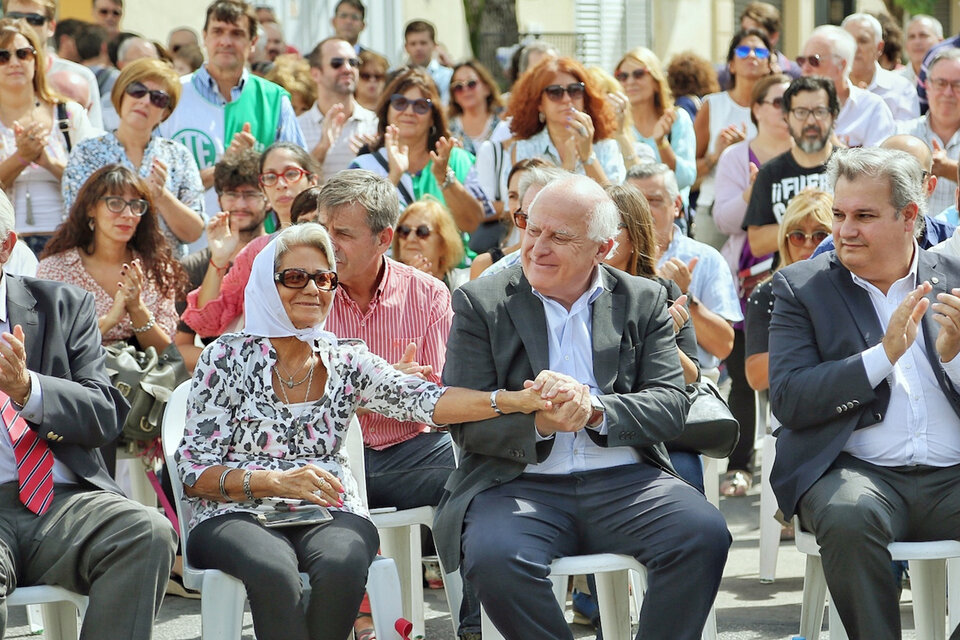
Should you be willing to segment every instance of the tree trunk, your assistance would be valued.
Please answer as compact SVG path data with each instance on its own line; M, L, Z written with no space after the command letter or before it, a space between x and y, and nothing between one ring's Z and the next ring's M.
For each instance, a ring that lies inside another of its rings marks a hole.
M518 27L516 13L516 0L463 0L464 9L474 56L484 64L497 78L502 80L503 74L496 61L496 51L498 47L514 45L518 40Z

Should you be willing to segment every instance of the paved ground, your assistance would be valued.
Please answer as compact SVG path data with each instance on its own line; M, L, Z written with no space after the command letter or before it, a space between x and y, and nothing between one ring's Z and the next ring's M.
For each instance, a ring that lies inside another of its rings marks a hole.
M758 488L754 487L749 496L722 500L721 505L734 539L717 603L719 636L721 640L786 640L798 632L803 570L803 557L789 541L781 543L776 583L762 585L758 579L758 521L759 499ZM168 597L164 602L155 633L156 640L194 640L200 637L199 601ZM427 616L427 640L454 640L448 611L441 591L426 590ZM10 610L7 638L43 637L29 635L23 607L15 607ZM910 594L908 589L903 595L901 605L905 639L913 640ZM594 638L594 633L586 626L572 625L575 638ZM244 640L254 638L249 613L245 617Z

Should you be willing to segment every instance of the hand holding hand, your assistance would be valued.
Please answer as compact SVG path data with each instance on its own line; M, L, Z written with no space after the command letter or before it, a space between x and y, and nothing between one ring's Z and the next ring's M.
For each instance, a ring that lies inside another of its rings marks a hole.
M422 365L415 360L417 350L417 346L415 342L411 341L406 347L401 360L393 365L399 372L409 375L414 375L424 380L433 373L432 365Z
M248 149L254 148L256 144L256 138L252 135L250 123L246 122L243 126L241 131L235 133L228 147L225 152L225 155L239 152Z
M554 405L558 406L563 403L558 399L568 400L572 398L575 392L581 385L577 380L568 375L548 370L542 370L534 381L528 380L524 381L524 387L540 392L542 399L554 400Z
M589 387L585 385L577 385L570 399L561 405L536 412L535 425L541 436L548 436L557 432L575 432L584 428L592 413L592 408Z
M953 288L950 293L941 293L937 295L937 302L932 305L934 321L941 325L936 340L936 350L942 362L950 362L960 351L960 288Z
M313 464L309 464L304 466L280 472L273 472L279 490L276 497L299 499L327 507L342 506L343 485L335 475Z
M930 304L930 300L924 297L931 291L932 287L929 282L923 282L910 293L891 315L886 332L882 340L884 350L890 363L894 365L913 343L916 338L920 320ZM939 350L939 335L938 337L938 352Z
M0 336L0 389L21 406L25 402L30 390L30 378L26 367L25 354L24 333L20 324L14 326L13 332L3 332Z
M689 263L685 263L677 257L672 257L660 267L659 271L661 276L674 281L677 285L683 294L687 294L692 280L692 273L698 262L699 258L694 257Z

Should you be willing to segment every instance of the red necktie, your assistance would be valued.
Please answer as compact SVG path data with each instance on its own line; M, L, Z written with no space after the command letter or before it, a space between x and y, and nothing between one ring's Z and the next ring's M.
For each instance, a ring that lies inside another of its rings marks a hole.
M7 395L0 390L0 418L8 432L12 443L17 466L19 486L19 496L22 503L30 510L38 515L42 515L52 503L53 493L53 455L46 442L40 439L34 431L30 429Z

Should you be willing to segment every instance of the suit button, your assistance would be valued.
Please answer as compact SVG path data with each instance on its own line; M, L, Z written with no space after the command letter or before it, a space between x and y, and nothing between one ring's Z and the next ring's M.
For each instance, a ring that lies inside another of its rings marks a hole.
M525 453L524 450L518 450L517 452L517 456L519 457L523 457Z
M882 414L879 412L875 412L873 415L874 419L878 421L881 421L882 419Z
M51 431L50 431L46 434L47 439L56 440L57 436L57 434Z
M836 406L836 412L839 414L841 414L844 410L842 406L838 406L837 408Z
M860 402L856 400L855 399L852 403L853 406L856 407L860 406Z

